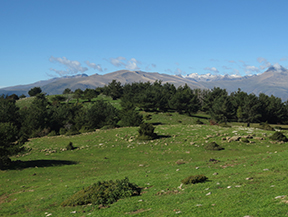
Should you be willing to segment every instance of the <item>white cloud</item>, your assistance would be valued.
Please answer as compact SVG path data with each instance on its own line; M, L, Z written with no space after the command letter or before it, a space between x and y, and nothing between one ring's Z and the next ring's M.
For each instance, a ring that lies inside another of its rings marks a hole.
M88 66L96 70L96 69L101 72L103 72L103 70L100 64L90 63L89 61L85 61L85 62L87 65Z
M281 61L286 61L287 59L288 58L284 57L279 60Z
M245 72L246 74L250 74L254 72L259 72L259 68L254 66L250 66L249 65L245 66Z
M154 68L156 68L157 67L155 63L154 65L153 63L150 65Z
M215 73L219 73L219 71L214 67L207 67L203 69L206 70L211 71Z
M51 68L50 70L55 72L61 76L68 74L77 74L79 72L83 73L89 69L86 67L82 67L80 62L74 60L74 61L69 60L65 57L62 58L58 57L58 58L51 56L49 59L49 61L53 63L54 62L60 63L60 64L65 66L66 68L66 70L59 70L53 69Z
M125 58L120 56L116 58L112 58L108 59L111 60L109 62L115 66L118 67L125 65L123 66L127 65L122 61L127 59Z
M260 64L260 69L262 69L262 70L271 66L271 63L267 61L268 60L262 57L258 57L257 60L258 62L262 64L261 66Z
M125 67L126 69L131 70L139 70L139 67L136 65L141 63L134 58L132 58L128 61L127 62L127 63Z
M142 63L134 58L129 59L131 60L126 60L126 58L124 57L118 56L120 57L115 58L111 58L110 57L109 62L112 64L117 67L119 67L124 66L126 69L131 70L139 70L138 64L140 64Z

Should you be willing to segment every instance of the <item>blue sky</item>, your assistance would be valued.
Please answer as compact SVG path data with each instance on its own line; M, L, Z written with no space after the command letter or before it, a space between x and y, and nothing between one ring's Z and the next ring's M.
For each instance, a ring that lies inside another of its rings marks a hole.
M83 73L90 75L97 73L103 74L122 69L137 70L170 74L180 74L184 75L194 73L238 74L242 75L262 73L271 65L278 63L284 67L288 67L288 46L287 27L288 15L287 11L288 1L244 0L114 0L0 0L0 52L1 74L0 87L31 83L53 77Z

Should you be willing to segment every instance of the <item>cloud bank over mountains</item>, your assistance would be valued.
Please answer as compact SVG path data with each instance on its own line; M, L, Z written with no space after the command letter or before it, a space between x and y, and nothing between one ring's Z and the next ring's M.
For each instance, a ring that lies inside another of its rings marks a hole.
M223 65L220 63L221 61L217 59L210 59L211 65L200 69L196 69L193 67L188 67L188 69L183 69L181 64L179 62L175 62L175 68L172 67L164 69L163 72L165 72L187 78L196 80L197 81L201 80L209 81L207 80L230 79L235 79L243 77L248 76L256 75L261 73L273 65L264 57L257 57L257 66L249 64L248 62L241 60L236 61L234 60L226 60ZM56 73L59 77L70 75L74 75L78 73L83 73L91 69L101 73L107 71L107 68L103 68L101 64L88 61L89 60L84 61L87 67L83 66L79 61L75 60L70 60L65 57L56 57L52 56L48 59L53 64L57 63L60 69L55 67L48 69L51 71ZM126 58L122 56L115 57L101 59L109 63L111 67L122 69L126 69L132 71L138 71L142 70L149 71L155 71L156 67L157 67L155 63L147 63L143 64L142 62L135 58ZM276 69L279 68L281 70L279 63L276 63L272 66ZM278 61L286 61L287 59L285 56ZM193 72L188 74L187 71Z

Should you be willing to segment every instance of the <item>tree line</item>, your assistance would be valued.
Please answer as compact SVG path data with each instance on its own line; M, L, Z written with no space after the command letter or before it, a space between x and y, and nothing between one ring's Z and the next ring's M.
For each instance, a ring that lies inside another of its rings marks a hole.
M0 98L0 164L9 164L10 161L9 156L23 151L23 144L28 138L62 134L71 135L83 132L87 132L102 128L110 128L128 126L139 126L143 121L143 117L138 111L175 112L191 116L199 111L205 112L210 115L212 119L219 123L224 122L234 121L250 123L253 122L266 122L274 124L280 123L283 124L288 124L288 102L281 102L281 99L272 95L268 96L262 93L258 96L246 93L240 90L228 94L227 90L217 87L210 90L206 89L192 89L187 85L176 87L172 84L167 83L163 84L161 81L149 82L136 82L124 85L114 80L106 86L85 90L77 89L73 91L68 88L64 90L62 95L54 95L49 102L46 96L39 87L33 88L28 92L30 96L35 96L30 106L21 108L17 107L16 102L19 99L17 95L6 96L2 95ZM121 99L121 110L117 109L108 102L102 100L90 101L100 94L109 96L114 100ZM91 102L85 106L84 103L79 103L80 98L81 100ZM76 103L68 103L72 98L76 98Z

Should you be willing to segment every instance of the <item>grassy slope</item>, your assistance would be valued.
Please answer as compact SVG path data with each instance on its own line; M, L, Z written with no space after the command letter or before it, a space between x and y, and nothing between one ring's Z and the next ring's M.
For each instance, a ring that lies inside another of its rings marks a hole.
M0 171L0 216L45 216L50 213L54 216L125 216L132 214L139 216L171 216L176 214L182 216L284 216L288 213L286 204L283 199L274 199L280 195L287 195L287 161L288 155L287 144L271 144L267 136L261 141L251 139L256 143L250 144L238 142L229 143L221 139L225 135L245 135L252 133L262 137L264 132L269 136L272 132L238 126L230 128L222 128L217 126L199 125L193 125L196 119L174 113L170 116L160 113L152 116L150 122L155 124L157 133L162 137L153 141L140 142L132 138L137 135L137 128L122 128L110 130L97 130L96 132L69 137L61 136L32 139L25 145L33 150L27 155L12 158L26 162L20 169ZM106 209L99 210L94 206L72 207L60 207L61 202L79 190L99 180L122 179L126 176L133 182L142 187L147 187L140 196L120 200ZM183 179L188 175L204 174L209 178L209 182L193 185L182 186L180 193L163 194L165 192L177 189ZM206 151L203 146L210 141L215 141L226 149L218 152L212 151ZM72 151L60 151L70 142L81 149ZM179 165L174 163L181 159L187 163ZM220 160L218 163L208 162L212 158ZM251 176L253 180L244 180ZM77 214L69 214L75 210ZM48 152L55 149L56 153ZM207 140L207 135L212 136ZM207 196L208 191L212 194Z

